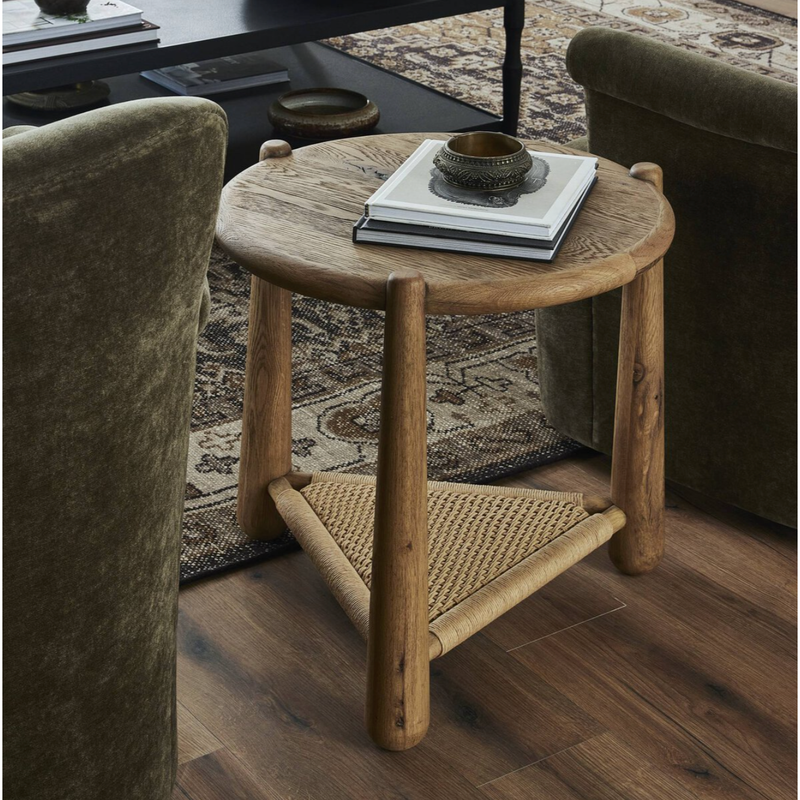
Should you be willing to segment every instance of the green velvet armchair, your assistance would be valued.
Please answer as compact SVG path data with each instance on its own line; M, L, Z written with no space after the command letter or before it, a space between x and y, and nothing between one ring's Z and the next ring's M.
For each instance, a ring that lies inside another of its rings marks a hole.
M654 161L664 168L665 193L676 214L676 237L665 261L666 413L667 477L682 485L784 524L796 526L796 237L797 87L632 34L599 28L581 30L570 45L566 63L571 77L585 88L589 151L629 166L639 161ZM611 452L620 301L619 291L572 305L537 312L542 396L550 423L580 442L604 452Z
M205 309L204 285L222 179L227 123L220 108L207 100L166 98L113 105L39 128L16 128L4 132L4 459L4 796L10 800L163 800L170 798L176 767L175 683L178 564L197 332Z

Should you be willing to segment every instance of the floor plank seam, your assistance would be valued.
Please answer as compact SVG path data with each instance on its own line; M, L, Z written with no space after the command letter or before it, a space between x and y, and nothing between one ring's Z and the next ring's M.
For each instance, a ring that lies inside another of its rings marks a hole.
M191 763L196 760L212 753L217 752L222 749L225 749L226 745L205 725L197 717L185 704L179 701L178 705L183 709L183 713L188 716L213 739L220 745L210 750L205 750L205 751L185 760L180 760L180 744L179 747L179 755L178 766ZM178 738L179 744L182 740L180 719L179 718L178 731Z
M195 761L205 757L205 756L213 754L225 749L226 749L226 745L221 743L219 747L208 751L193 757L187 760L178 762L179 767L191 764Z
M182 796L188 800L192 800L191 796L190 796L180 784L177 780L174 788L178 790ZM177 798L173 798L173 800L180 800Z
M594 616L553 632L547 634L509 649L505 651L509 653L522 648L531 644L542 640L600 618L620 610L626 608L627 604L614 597L613 599L620 604L619 606Z
M567 752L587 743L597 738L600 734L581 741L529 763L509 772L475 786L478 790L488 785L496 782L511 775L515 774L535 765L543 762L549 759Z

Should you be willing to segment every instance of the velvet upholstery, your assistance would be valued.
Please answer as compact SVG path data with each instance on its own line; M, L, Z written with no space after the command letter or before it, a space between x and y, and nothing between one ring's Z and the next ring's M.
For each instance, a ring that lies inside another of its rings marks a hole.
M169 800L176 770L175 673L179 549L198 320L203 311L203 289L221 186L227 126L222 109L205 99L165 98L113 105L35 129L18 129L4 136L4 530L4 797L16 800Z
M796 526L796 190L797 91L794 86L668 46L651 39L599 27L581 31L570 44L566 63L572 77L585 87L589 151L629 166L639 161L656 161L664 170L665 192L676 213L676 237L665 261L665 292L667 477L695 490L785 524ZM611 451L620 291L586 301L538 312L542 395L548 418L556 427L585 444L606 452Z

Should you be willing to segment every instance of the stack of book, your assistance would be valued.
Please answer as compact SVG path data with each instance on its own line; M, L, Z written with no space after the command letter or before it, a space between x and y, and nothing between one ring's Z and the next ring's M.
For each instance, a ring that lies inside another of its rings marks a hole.
M531 152L532 156L540 161L537 178L529 178L521 187L496 194L458 189L445 183L432 161L443 142L427 139L366 202L364 215L356 222L353 231L353 242L381 244L532 260L550 261L555 258L590 191L596 182L597 158L551 153Z
M248 53L142 72L142 76L178 94L193 96L205 96L218 93L288 81L289 77L287 68L271 59L263 52Z
M158 26L142 20L142 11L119 0L91 0L85 12L79 14L55 15L42 12L33 0L6 0L2 3L3 21L3 64L7 65L67 55L75 53L158 41Z

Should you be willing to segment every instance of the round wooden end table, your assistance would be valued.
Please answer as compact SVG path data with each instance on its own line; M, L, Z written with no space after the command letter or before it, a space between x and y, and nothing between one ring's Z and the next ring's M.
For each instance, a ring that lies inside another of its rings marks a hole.
M651 570L663 553L664 474L663 393L663 257L673 238L674 216L662 193L662 172L656 164L639 163L630 170L600 158L597 181L555 261L542 263L352 243L351 232L367 198L427 138L447 139L449 134L397 134L354 138L305 147L296 151L278 143L265 143L261 161L234 178L223 190L217 235L220 246L252 275L238 506L238 522L251 538L274 538L289 526L367 642L367 729L376 742L387 749L406 750L424 737L429 722L429 660L441 656L606 541L616 567L630 575ZM609 500L579 494L427 482L425 316L429 314L487 314L542 308L591 297L623 286L611 494ZM386 311L377 478L292 471L291 408L291 291L333 302ZM569 154L570 149L536 141L530 149Z

